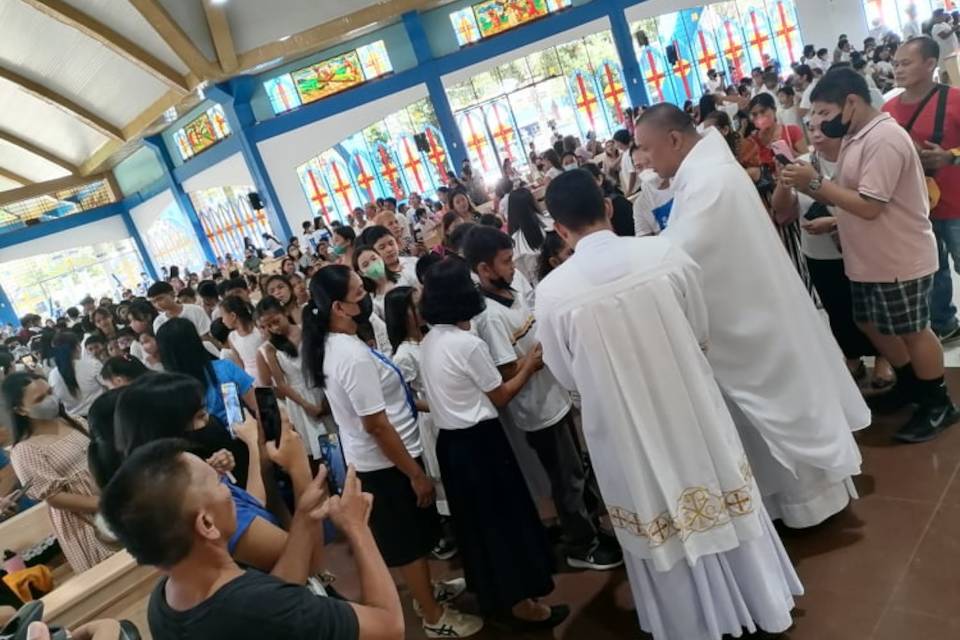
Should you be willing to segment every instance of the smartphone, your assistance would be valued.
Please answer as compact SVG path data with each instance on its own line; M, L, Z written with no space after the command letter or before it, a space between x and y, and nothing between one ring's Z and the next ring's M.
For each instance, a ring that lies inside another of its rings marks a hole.
M785 166L792 164L791 160L783 154L778 153L775 154L775 158L780 165Z
M273 440L277 446L279 446L281 437L281 417L278 402L274 389L270 387L257 387L255 390L256 401L260 420L266 440Z
M220 387L226 411L228 425L228 429L233 437L235 437L233 426L244 423L244 415L237 388L236 383L222 383Z
M794 162L796 158L793 150L789 144L783 140L777 140L772 142L770 146L775 155L781 155L788 159L787 164Z
M820 218L832 216L832 214L824 204L819 202L814 202L809 208L807 212L804 215L804 219L808 221L812 221Z

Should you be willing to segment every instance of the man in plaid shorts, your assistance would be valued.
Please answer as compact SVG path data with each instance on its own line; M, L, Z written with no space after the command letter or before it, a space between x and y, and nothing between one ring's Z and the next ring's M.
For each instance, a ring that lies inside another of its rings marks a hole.
M896 369L898 382L882 403L887 410L913 404L918 405L913 417L893 436L898 440L912 443L930 440L960 417L948 395L944 380L943 349L930 326L930 293L938 262L937 247L929 217L929 201L920 159L910 136L892 117L871 107L869 90L863 77L850 68L836 68L826 73L812 93L811 124L830 137L843 138L837 179L824 179L811 164L793 164L782 169L783 182L839 209L837 224L846 272L851 282L855 321Z

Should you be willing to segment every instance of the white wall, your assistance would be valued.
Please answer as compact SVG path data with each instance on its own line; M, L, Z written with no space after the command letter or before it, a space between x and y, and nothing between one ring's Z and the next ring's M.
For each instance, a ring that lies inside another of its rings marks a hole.
M586 36L610 29L609 18L603 17L549 37L510 51L495 57L484 60L478 63L443 76L442 81L445 86L449 87L497 66L517 59L529 54L541 51L551 46L561 45Z
M303 221L312 219L313 215L299 181L296 168L351 135L414 102L427 96L426 85L419 85L315 122L258 143L258 148L291 228L300 229Z
M217 187L240 185L254 186L254 182L242 154L237 152L218 163L196 174L183 182L183 187L186 192L196 191Z
M869 35L862 0L796 0L801 36L805 44L812 44L819 48L827 48L832 53L840 34L844 33L848 35L855 48L860 49L864 39Z
M121 216L118 215L37 239L0 249L0 264L9 261L16 260L77 247L93 245L97 243L128 239L129 234Z

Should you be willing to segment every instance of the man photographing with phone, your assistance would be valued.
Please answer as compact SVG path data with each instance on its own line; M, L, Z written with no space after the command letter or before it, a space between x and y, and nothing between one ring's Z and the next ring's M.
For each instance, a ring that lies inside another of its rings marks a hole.
M812 92L812 124L828 137L844 139L836 179L825 179L811 164L799 163L782 168L781 175L784 184L838 208L837 227L842 246L845 271L851 282L854 319L882 355L896 368L897 384L874 408L894 410L916 402L919 406L913 416L893 437L899 441L911 443L930 440L960 417L948 395L944 379L943 349L930 327L930 293L938 266L936 242L928 216L929 204L921 162L910 137L891 116L873 109L865 78L851 69L839 68L827 73Z

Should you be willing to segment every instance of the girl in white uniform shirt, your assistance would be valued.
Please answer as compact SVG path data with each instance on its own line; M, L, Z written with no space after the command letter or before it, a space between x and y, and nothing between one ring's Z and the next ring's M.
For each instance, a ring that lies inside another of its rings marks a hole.
M266 364L258 354L260 346L265 342L265 338L254 321L253 314L253 309L250 303L238 296L229 295L220 302L221 318L225 326L231 330L227 338L227 344L232 352L236 355L247 374L254 378L256 386L266 386L269 379L269 373Z
M354 253L354 270L363 277L365 289L371 293L374 313L382 320L384 319L384 300L386 293L396 286L399 275L386 267L384 261L372 246L359 246Z
M372 312L372 302L359 275L345 266L335 265L322 268L310 279L311 302L305 307L302 350L308 382L324 389L339 431L346 462L355 466L365 491L374 496L370 525L387 566L398 568L424 616L423 625L428 637L467 637L482 629L482 619L457 612L444 604L465 590L463 579L432 586L427 558L440 536L439 517L434 506L434 489L419 460L422 452L417 425L417 406L396 365L381 353L367 346L357 336L358 324L366 323Z
M99 360L81 357L80 341L77 335L69 330L56 335L53 342L54 361L57 366L49 373L49 384L68 415L73 418L81 417L85 418L90 406L106 389L100 377L102 365Z
M484 310L484 302L463 260L448 257L426 272L420 314L432 327L422 344L421 368L432 415L440 430L437 443L437 454L463 562L468 587L476 594L482 611L501 614L519 632L553 628L569 615L569 608L564 605L550 607L536 601L553 590L553 559L547 536L498 417L498 407L504 407L542 365L539 345L517 361L517 374L504 383L484 342L470 331L470 320Z
M517 269L533 284L538 283L537 263L546 232L552 229L552 224L542 215L535 199L530 191L524 187L512 192L507 214L507 226L514 245L514 257Z

